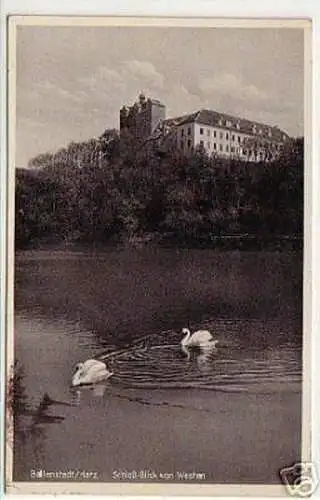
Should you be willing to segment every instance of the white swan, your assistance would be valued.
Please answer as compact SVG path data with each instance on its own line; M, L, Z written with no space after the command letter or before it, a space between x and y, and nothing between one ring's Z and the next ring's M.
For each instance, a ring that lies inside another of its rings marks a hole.
M216 347L218 340L214 340L210 332L206 330L199 330L191 334L190 330L186 328L183 328L182 333L185 335L181 341L181 345L182 349L187 355L189 360L190 354L188 347L199 347L205 349L212 349Z
M215 346L218 342L218 340L213 340L213 338L210 332L206 330L199 330L191 334L190 330L186 328L183 328L182 332L185 336L184 337L181 341L181 345L192 347L193 346L206 346L210 345L211 346Z
M114 374L108 370L106 365L104 362L92 359L90 359L82 363L77 363L76 367L74 375L73 375L71 384L73 387L77 386L97 383L107 379Z

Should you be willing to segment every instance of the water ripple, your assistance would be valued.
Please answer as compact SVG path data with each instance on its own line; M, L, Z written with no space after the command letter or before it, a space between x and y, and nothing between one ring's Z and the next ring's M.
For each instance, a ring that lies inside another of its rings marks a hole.
M302 373L301 350L299 346L285 343L281 346L273 346L251 347L233 339L226 341L222 340L216 349L208 351L193 350L189 360L182 351L179 344L180 338L176 332L170 330L159 334L154 334L140 339L129 347L118 349L111 345L104 354L98 358L106 360L114 373L112 383L131 388L166 389L180 388L185 389L201 389L234 392L271 392L280 390L289 391L299 391L301 387ZM217 335L217 324L214 331ZM226 324L224 319L224 329Z

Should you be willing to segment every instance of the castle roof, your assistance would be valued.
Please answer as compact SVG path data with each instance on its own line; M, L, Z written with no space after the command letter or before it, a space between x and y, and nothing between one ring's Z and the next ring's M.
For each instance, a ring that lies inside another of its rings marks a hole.
M288 134L277 127L253 121L207 109L201 109L201 110L174 118L165 120L165 123L170 126L175 125L176 126L193 122L209 126L214 126L237 132L243 133L281 142L289 138Z

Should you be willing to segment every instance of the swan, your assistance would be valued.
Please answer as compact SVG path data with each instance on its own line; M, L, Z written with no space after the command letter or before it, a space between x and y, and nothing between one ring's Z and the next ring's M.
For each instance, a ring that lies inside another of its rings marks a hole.
M201 347L207 347L205 346L215 347L219 340L214 340L210 332L206 330L198 330L192 334L188 328L183 328L182 333L185 335L181 341L181 345L184 346L192 347L196 346Z
M184 353L190 358L190 353L188 348L199 347L205 349L212 349L216 347L218 340L214 340L210 332L206 330L198 330L192 334L188 328L182 328L182 332L184 336L181 342L181 347Z
M89 359L83 363L79 363L76 365L75 372L73 375L71 384L73 387L78 386L97 383L107 379L113 375L113 372L110 372L104 362L92 359Z

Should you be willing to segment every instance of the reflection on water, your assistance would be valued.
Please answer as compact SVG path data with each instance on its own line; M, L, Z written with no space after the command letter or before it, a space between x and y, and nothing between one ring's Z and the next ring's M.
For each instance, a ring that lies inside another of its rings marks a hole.
M301 345L301 278L298 257L273 254L223 255L205 252L169 253L155 254L111 252L91 258L83 254L57 259L53 256L18 260L16 279L16 356L23 365L24 408L18 413L15 437L15 478L28 481L30 469L40 467L50 470L81 467L99 471L100 480L110 481L114 468L150 468L170 470L204 470L211 482L278 482L277 469L299 459L302 352ZM77 389L69 387L76 363L90 358L103 359L115 374L105 383ZM214 350L190 350L190 357L180 347L183 327L208 329L219 342ZM251 457L248 464L242 463L246 454Z
M56 413L52 414L52 408L56 406L72 406L67 402L53 401L47 393L44 394L36 408L30 407L28 395L24 383L25 376L23 367L16 362L15 365L13 380L13 392L11 401L14 427L14 431L15 449L22 447L21 451L25 452L29 449L33 455L36 462L41 464L44 454L44 441L46 437L46 426L49 424L57 424L62 422L65 417Z

